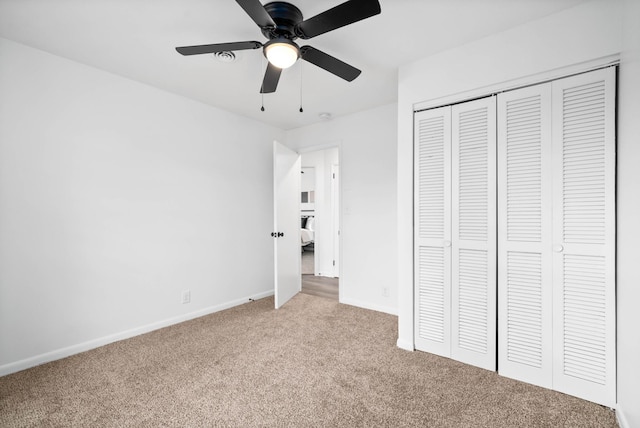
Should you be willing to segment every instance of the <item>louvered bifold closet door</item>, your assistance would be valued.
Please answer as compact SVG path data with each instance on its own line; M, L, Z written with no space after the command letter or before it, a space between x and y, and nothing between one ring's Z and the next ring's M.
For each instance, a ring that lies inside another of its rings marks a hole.
M551 84L544 84L499 94L498 99L498 320L498 370L499 374L549 388L552 387L552 307L551 226Z
M554 187L553 260L554 302L554 389L608 406L615 406L615 122L615 68L609 68L552 82L554 119L553 130Z
M452 328L451 355L453 359L494 371L496 370L496 187L496 112L495 97L489 97L452 106L452 295Z
M450 356L450 324L451 216L451 129L450 106L421 112L415 114L414 157L415 161L414 170L414 211L415 321L415 348L421 350L448 357Z

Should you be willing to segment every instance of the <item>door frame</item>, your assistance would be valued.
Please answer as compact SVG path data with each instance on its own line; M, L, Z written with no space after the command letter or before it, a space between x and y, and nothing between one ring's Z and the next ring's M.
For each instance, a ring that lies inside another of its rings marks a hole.
M337 244L338 250L338 256L336 263L338 269L333 271L334 275L338 277L340 282L338 296L339 302L342 302L344 293L343 291L345 283L342 280L343 260L342 262L343 248L342 230L341 226L343 223L343 194L342 179L339 179L338 184L338 207L337 218L340 231ZM342 140L332 140L324 143L303 147L296 148L296 151L301 155L318 151L337 148L338 150L338 170L341 177L343 171L342 162L343 157ZM333 242L331 245L335 245Z
M333 253L333 269L332 276L340 278L340 227L341 222L340 213L340 164L339 153L338 155L338 164L331 164L331 171L332 177L330 194L331 192L331 229Z

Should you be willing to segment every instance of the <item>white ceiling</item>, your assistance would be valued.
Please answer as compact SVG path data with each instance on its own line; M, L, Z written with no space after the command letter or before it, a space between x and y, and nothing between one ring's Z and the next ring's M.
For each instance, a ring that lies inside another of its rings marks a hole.
M266 42L259 29L234 0L0 0L0 36L57 55L286 129L291 129L320 121L319 112L330 112L334 117L394 102L397 98L397 70L400 65L539 18L579 4L588 0L380 0L382 14L300 43L311 45L361 69L363 73L351 84L303 60L284 71L276 93L264 95L265 112L260 112L261 98L259 92L265 64L261 49L237 52L238 60L233 63L221 63L211 55L182 56L173 49L179 46L252 40ZM344 1L290 0L309 18ZM301 69L304 113L299 113Z

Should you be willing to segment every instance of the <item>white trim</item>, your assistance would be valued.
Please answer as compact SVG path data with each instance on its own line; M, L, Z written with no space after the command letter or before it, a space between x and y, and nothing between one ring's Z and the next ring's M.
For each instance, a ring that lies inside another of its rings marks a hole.
M580 63L506 81L446 96L420 102L414 103L413 106L414 113L423 110L467 101L482 97L486 97L496 93L517 89L532 85L541 83L595 70L601 68L615 65L620 62L620 55L616 54Z
M340 277L340 249L341 245L340 232L341 221L340 192L340 167L339 148L338 151L338 164L331 164L331 201L330 205L331 209L331 222L332 244L332 251L333 265L332 276L333 278Z
M267 291L188 313L109 335L45 353L0 366L0 377L43 364L103 346L115 342L127 339L169 326L214 313L256 300L274 295L273 290Z
M397 315L398 313L397 309L389 306L385 306L374 304L369 303L371 302L365 302L360 300L348 298L340 298L339 301L340 303L361 308L385 313L392 315Z
M616 416L616 420L620 428L631 428L631 426L623 411L621 406L619 402L615 411Z
M415 351L413 342L403 340L399 338L396 343L397 347L404 350L413 352L414 351Z

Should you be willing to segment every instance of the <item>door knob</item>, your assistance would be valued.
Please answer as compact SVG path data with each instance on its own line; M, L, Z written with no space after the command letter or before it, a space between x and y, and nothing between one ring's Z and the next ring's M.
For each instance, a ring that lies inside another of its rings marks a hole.
M447 241L443 241L445 242L443 243L445 247L450 247L452 243L450 242L452 241L445 240Z
M564 248L563 247L562 245L557 245L553 246L553 251L558 253L562 252Z

